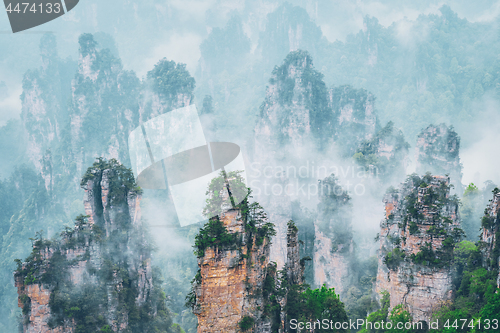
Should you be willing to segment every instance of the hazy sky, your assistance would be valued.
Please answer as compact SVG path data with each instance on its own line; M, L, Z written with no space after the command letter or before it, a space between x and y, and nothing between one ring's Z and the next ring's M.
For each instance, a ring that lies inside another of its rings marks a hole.
M2 81L6 82L7 90L0 94L0 125L4 125L9 118L18 118L21 110L20 94L23 73L28 69L39 67L38 45L39 39L44 32L51 31L57 36L60 57L78 57L78 35L82 33L104 31L114 37L125 68L134 70L141 79L162 57L187 64L188 70L194 75L200 56L199 46L214 26L223 26L229 17L236 12L246 13L246 19L252 21L255 26L264 28L266 15L277 7L281 1L207 0L139 1L108 0L104 3L100 0L82 0L75 9L61 18L19 34L11 35L6 11L0 11L0 90ZM451 2L415 1L411 2L389 1L362 1L290 0L293 4L303 6L330 41L344 40L347 35L363 29L363 17L367 15L376 17L382 25L387 26L398 21L401 34L401 43L405 42L407 27L421 14L438 14L440 5L447 4L462 17L472 21L486 21L494 19L500 12L500 1L457 1ZM482 130L483 122L479 121L473 128L478 129L477 138L472 146L463 148L462 157L464 165L464 183L477 180L484 181L490 178L500 182L500 178L494 167L496 161L476 163L483 151L495 150L495 130ZM128 26L125 21L135 17L138 32L134 34L115 28ZM247 33L256 35L249 27ZM258 39L251 35L254 45ZM489 108L496 108L490 104Z

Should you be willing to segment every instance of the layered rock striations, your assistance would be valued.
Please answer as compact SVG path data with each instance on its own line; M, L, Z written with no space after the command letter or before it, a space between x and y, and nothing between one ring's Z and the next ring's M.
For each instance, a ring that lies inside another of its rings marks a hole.
M399 304L405 305L415 321L423 320L429 321L433 312L445 301L451 300L453 291L451 262L453 258L453 248L463 235L463 231L459 228L458 203L456 196L450 196L449 177L425 175L422 178L414 174L407 179L398 190L390 189L384 199L386 210L385 219L381 222L379 264L375 291L379 294L385 291L390 292L390 304L391 308Z
M438 125L430 125L419 134L416 146L416 171L419 175L428 172L443 176L448 175L452 184L455 188L456 193L462 194L462 167L459 156L460 146L460 139L458 135L454 130L452 126L448 127L444 124Z
M286 293L271 298L280 282L280 275L276 268L276 264L270 261L270 240L274 232L273 224L269 222L261 207L256 203L250 204L245 200L242 204L232 207L227 211L211 219L200 231L196 238L195 248L198 259L199 270L193 282L193 289L187 299L187 305L191 306L198 319L198 332L237 332L241 331L258 332L271 332L284 325L284 308L286 304ZM287 237L287 254L285 279L290 285L302 283L303 265L299 257L299 246L296 227L289 222ZM226 189L221 189L222 197L229 201L230 195Z
M499 272L497 284L498 288L500 288L500 271L499 271L500 265L500 191L496 187L493 192L493 198L485 210L485 214L482 218L482 231L480 237L483 252L484 264L488 270Z
M47 240L37 237L33 242L33 252L24 262L18 261L18 267L15 273L15 280L23 315L22 322L24 332L76 332L82 328L94 331L123 332L153 332L157 330L174 332L158 279L151 266L151 250L142 226L139 206L140 194L133 177L132 172L115 161L100 160L87 170L81 186L86 190L85 204L87 215L77 217L74 229L68 227L61 234L61 240Z

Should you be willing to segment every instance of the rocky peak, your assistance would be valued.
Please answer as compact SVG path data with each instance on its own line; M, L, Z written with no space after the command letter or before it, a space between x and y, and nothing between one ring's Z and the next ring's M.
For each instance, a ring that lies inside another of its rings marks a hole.
M439 175L449 175L452 184L454 185L456 193L462 194L462 186L461 182L462 176L462 168L459 155L460 147L460 139L458 135L454 130L452 126L448 127L444 124L438 125L430 125L419 134L416 147L416 172L420 174L427 172Z
M358 147L356 152L353 156L354 160L360 165L364 167L366 171L379 177L385 180L390 180L402 178L406 175L406 170L408 159L409 144L407 143L401 130L394 127L393 123L389 122L386 126L379 130L371 139L363 141Z
M268 326L269 320L262 318L265 302L262 292L268 273L270 245L270 237L272 233L272 225L262 220L256 220L257 216L265 217L258 206L248 206L245 202L243 206L230 210L217 217L211 219L200 231L196 238L196 244L199 270L195 278L192 292L188 297L188 303L193 309L198 318L198 332L236 332L245 321L249 322L251 327L259 327ZM260 329L254 332L265 332Z
M133 72L123 70L120 60L112 55L108 49L100 49L92 34L84 34L79 37L80 51L78 64L74 64L70 61L62 61L57 57L55 36L47 34L42 38L40 48L43 65L41 69L27 72L24 79L22 99L23 103L22 119L28 139L28 153L37 170L45 177L47 189L53 190L55 184L59 184L58 192L77 189L80 178L84 171L84 166L91 164L96 157L103 156L123 161L128 161L127 137L129 133L139 125L139 94L140 82Z
M264 60L268 65L273 65L285 57L287 53L299 50L306 50L314 56L316 56L318 49L325 41L322 37L321 28L313 22L305 9L298 6L294 6L286 2L267 15L265 33L261 34L258 47L262 54Z
M58 59L57 44L55 35L51 34L45 34L40 41L40 53L42 65L42 69L45 71L50 67L54 65L54 64Z
M320 286L324 284L331 288L334 287L338 294L342 297L350 284L355 278L350 267L350 262L354 256L354 246L352 230L352 208L351 199L347 192L341 186L337 178L333 174L319 182L319 194L320 202L318 205L318 217L315 223L314 258L314 284Z
M159 329L163 331L171 332L171 319L165 306L165 299L160 290L157 278L151 266L151 249L147 243L140 219L140 209L138 204L140 196L131 172L115 161L98 160L87 172L81 183L86 191L86 209L89 216L79 216L76 220L74 229L68 227L60 234L60 239L46 240L39 236L34 240L32 254L22 263L19 259L15 277L19 298L19 305L23 310L23 332L76 332L78 327L84 323L86 328L92 328L97 331L130 332L145 332Z
M271 150L278 155L277 159L286 157L293 153L298 154L290 149L281 152L281 148L289 145L296 149L303 147L311 140L309 136L318 137L328 128L331 112L327 105L326 92L326 87L322 79L322 75L313 68L312 59L306 51L295 51L288 55L281 66L274 69L267 91L265 100L261 107L259 120L256 129L256 153L258 154L265 150Z
M453 247L463 236L463 231L459 228L458 203L456 196L450 196L450 186L448 177L426 175L422 177L415 175L410 176L404 184L397 190L392 188L388 190L384 199L386 206L386 212L385 219L381 222L379 264L376 286L377 293L389 291L391 308L399 304L407 306L414 319L429 321L431 314L439 305L443 301L450 300L452 295L452 270L449 263L453 258Z
M256 203L250 203L245 199L242 203L209 220L196 236L195 247L198 258L199 270L193 282L193 288L187 299L187 305L191 306L198 319L198 332L237 332L241 331L258 332L272 332L273 327L283 327L284 309L286 297L282 292L278 302L277 295L273 297L281 281L286 281L286 286L302 283L303 267L299 257L298 231L293 222L288 222L286 270L281 276L270 259L270 241L275 232L274 227L261 207ZM219 190L211 188L212 193L221 193L222 197L231 196L222 186ZM210 196L206 206L209 207L213 197L220 205L219 196ZM278 315L270 310L276 306ZM229 200L221 200L223 204Z
M482 230L480 238L483 245L483 253L485 261L485 266L490 270L499 271L500 263L500 192L497 187L493 192L493 198L485 210L485 214L482 218ZM497 284L500 289L500 271Z
M23 79L23 92L21 96L22 105L21 118L27 140L27 153L30 160L44 177L47 190L52 186L52 176L42 169L48 167L47 161L43 160L48 150L55 150L62 138L64 124L68 121L65 107L71 93L70 87L71 79L71 71L75 70L76 64L69 60L63 60L58 57L56 37L52 34L44 34L40 41L40 53L42 65L39 69L27 71Z
M195 81L186 69L186 65L170 61L165 58L157 63L152 70L148 72L147 77L148 91L144 92L139 111L143 122L169 111L187 106L192 103L194 96L193 92L195 87Z
M301 166L304 161L304 155L308 156L311 151L326 151L336 139L340 143L345 157L351 157L362 142L373 137L377 123L373 96L364 90L358 90L345 86L328 90L323 80L323 75L314 69L311 56L307 52L299 50L289 54L280 66L275 68L269 82L266 95L255 130L254 151L254 161L261 164L261 170L268 166L283 168L290 165ZM280 269L284 265L286 249L285 237L286 233L286 224L291 218L291 203L286 192L279 195L268 196L262 195L257 198L272 218L276 226L277 236L273 241L272 254ZM283 173L265 181L270 187L274 185L284 188L289 180L287 175ZM265 189L261 189L260 193L266 193Z
M101 158L90 168L88 168L82 180L81 185L85 192L84 205L86 214L89 216L89 225L95 224L109 232L124 228L137 227L140 223L140 198L137 194L139 190L132 175L129 170L114 159L107 161Z
M79 50L78 73L83 76L83 80L88 79L95 81L99 74L99 70L97 62L98 56L97 45L92 34L88 33L82 34L79 38L79 43L80 47Z
M109 49L97 49L98 45L92 34L84 34L79 38L80 52L78 70L72 82L72 96L69 111L70 123L69 127L70 135L65 147L74 158L76 162L76 174L81 175L84 171L83 167L91 163L96 157L103 156L110 159L114 158L123 162L128 160L128 148L127 144L128 134L139 125L139 104L140 82L133 72L123 70L120 59L114 57Z
M299 50L289 54L281 66L275 68L269 82L264 103L261 105L260 118L256 127L256 139L255 148L257 155L264 150L271 150L276 159L289 158L308 145L320 150L325 148L334 141L342 143L341 153L346 157L351 157L363 141L372 139L377 129L377 118L374 103L374 97L364 89L354 89L349 86L343 86L327 89L323 79L323 75L314 69L311 56L306 52ZM288 145L294 149L282 149Z
M372 139L377 129L377 118L374 104L375 100L372 94L363 89L355 89L348 85L331 88L328 92L328 103L333 112L336 125L335 140L342 144L341 153L346 157L351 157L359 146L363 141Z

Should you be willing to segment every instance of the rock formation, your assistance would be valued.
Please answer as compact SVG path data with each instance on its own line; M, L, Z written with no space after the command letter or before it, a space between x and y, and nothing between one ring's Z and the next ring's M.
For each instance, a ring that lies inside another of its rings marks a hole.
M27 71L23 80L23 92L21 96L22 106L21 118L27 140L27 155L36 168L44 176L47 190L53 185L54 181L51 170L48 171L47 150L54 149L63 138L65 125L68 121L66 109L67 100L71 97L71 76L66 73L76 70L76 65L73 61L59 59L57 52L56 36L52 34L45 34L40 40L40 52L42 65L39 69Z
M185 64L178 64L173 61L169 61L165 58L157 63L151 71L147 73L148 85L148 89L142 93L139 112L142 123L150 119L167 112L190 105L194 98L193 93L195 82L194 78L190 76Z
M265 156L273 156L276 161L288 161L292 158L298 156L307 145L311 141L311 137L321 140L321 134L331 132L332 128L330 122L333 114L328 106L325 84L322 80L322 75L313 68L312 59L306 51L296 51L289 54L280 67L276 67L269 82L265 100L261 107L259 119L255 131L255 153L262 161Z
M342 145L339 147L341 155L345 157L351 157L362 142L372 139L377 129L377 120L374 103L375 99L372 94L363 89L355 89L349 86L332 87L328 92L328 101L330 109L332 110L336 125L335 140Z
M430 172L433 174L445 176L446 175L450 176L451 183L454 187L457 194L462 195L462 168L459 155L460 147L460 138L451 126L447 127L444 123L439 125L430 125L419 134L416 147L416 173L423 174Z
M364 167L367 172L386 181L397 181L398 183L406 176L406 169L408 162L408 153L409 145L405 140L404 136L401 130L395 128L393 123L389 122L386 126L378 131L370 140L366 140L362 142L353 157L358 164Z
M113 55L109 49L100 50L92 34L82 34L79 39L79 52L78 69L71 85L72 96L68 112L70 120L70 134L67 140L66 144L70 145L70 152L74 157L76 164L76 174L78 178L82 174L84 165L89 165L97 157L101 156L128 162L128 148L127 143L128 135L139 123L138 105L140 82L134 72L124 70L120 60Z
M274 170L279 166L294 165L298 164L300 154L316 143L314 138L320 138L319 134L328 126L327 122L320 122L321 117L330 117L326 96L326 88L318 72L313 69L311 57L306 52L298 51L289 54L281 67L275 69L269 83L265 101L261 107L261 116L255 129L254 160L261 171L267 166ZM273 240L270 259L278 264L278 269L282 269L286 261L286 237L287 223L291 218L291 202L285 190L271 195L270 190L274 185L284 190L289 180L289 175L273 173L272 177L262 178L260 182L262 188L258 192L256 198L263 206L276 227L277 235Z
M497 187L493 192L494 193L493 197L485 211L485 214L482 219L482 230L480 238L483 245L483 254L486 268L489 270L499 271L500 261L500 192ZM497 281L498 288L500 288L500 271Z
M352 207L348 193L343 190L335 176L331 175L320 182L319 190L320 202L318 205L318 216L315 226L314 256L313 260L314 270L314 282L317 287L325 284L330 288L335 288L336 292L342 297L347 290L347 288L355 279L353 272L350 266L354 255L354 245L352 231Z
M133 177L132 172L113 160L109 161L99 160L87 172L82 181L82 187L86 190L85 205L87 216L78 216L75 228L67 228L61 235L61 239L49 241L38 237L34 240L32 253L24 262L18 261L18 267L15 273L15 280L23 315L23 332L75 332L82 324L88 330L114 332L152 332L159 328L163 331L173 332L172 323L165 305L165 297L162 293L156 276L151 266L150 249L142 227L139 203L140 196Z
M262 55L263 61L270 69L290 52L300 50L304 50L308 52L315 58L322 47L326 44L323 38L321 29L309 16L306 10L298 6L294 6L286 2L267 15L265 27L265 32L260 34L258 49Z
M90 165L98 157L113 158L125 164L129 164L128 149L128 134L143 122L161 114L191 104L193 99L194 80L185 69L185 65L163 59L149 73L143 86L135 73L124 69L119 58L106 48L100 48L92 34L84 34L79 37L79 56L77 64L60 60L55 52L55 37L51 35L44 36L41 43L42 66L39 70L27 72L24 79L22 99L23 105L22 118L28 140L28 150L30 159L45 179L47 189L55 188L60 191L65 191L78 189L78 183L86 165Z
M304 160L310 156L311 161L315 158L315 154L330 149L335 140L342 143L342 154L346 157L351 157L362 142L372 138L376 131L377 120L374 108L374 99L368 92L345 86L328 90L322 79L322 74L314 69L311 56L306 52L298 50L290 53L281 66L274 69L266 94L266 98L260 109L261 114L255 129L253 160L260 170L286 170L290 166L296 170L305 164ZM291 219L289 194L282 190L277 196L276 191L271 194L272 188L287 189L286 185L296 180L301 184L316 183L317 179L308 171L308 176L302 177L281 172L272 172L271 176L258 179L261 186L256 197L276 225L277 236L274 240L270 258L278 264L278 270L284 265L286 223Z
M278 301L270 297L280 280L275 263L270 262L270 239L274 232L273 227L258 204L249 204L246 200L241 204L231 208L226 212L208 222L196 237L195 247L198 258L199 271L193 282L193 290L186 300L198 318L198 332L237 332L241 331L258 332L275 332L274 327L283 327L284 309L286 302L286 295L281 295ZM289 223L287 238L286 280L291 284L302 284L303 266L300 260L297 230L293 223ZM231 195L223 188L222 196L227 199ZM271 309L277 309L277 313Z
M384 199L386 212L385 219L381 222L379 264L376 285L376 292L380 295L384 290L390 293L390 308L403 303L408 309L415 321L424 320L428 322L433 311L437 309L443 301L450 300L452 296L452 269L449 264L453 258L453 246L463 235L463 231L459 228L458 203L456 196L450 196L449 178L442 176L432 176L428 174L421 178L416 175L411 175L398 191L392 188L387 193Z

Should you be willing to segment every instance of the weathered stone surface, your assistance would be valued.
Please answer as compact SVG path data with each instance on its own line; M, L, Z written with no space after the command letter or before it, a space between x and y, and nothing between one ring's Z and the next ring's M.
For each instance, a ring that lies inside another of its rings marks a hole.
M412 176L396 191L386 194L384 201L386 205L385 219L381 222L379 264L375 291L380 295L384 290L390 293L391 308L399 304L405 304L415 321L423 320L429 321L433 312L445 301L451 300L453 294L452 279L452 269L444 251L451 251L442 247L446 238L459 233L458 201L449 198L449 178L438 176L426 176L422 178ZM437 259L445 261L438 265L420 264L414 262L413 255L417 255L427 243L431 245ZM400 251L402 258L396 263L388 264L387 256L396 254ZM432 231L437 229L442 230L439 235ZM414 210L415 214L410 213Z
M18 293L19 297L18 302L19 307L23 308L23 304L21 301L21 296L29 297L30 307L30 311L28 316L23 323L23 332L28 333L73 333L75 328L73 323L69 322L63 326L52 329L49 328L48 324L48 320L50 316L49 299L50 301L50 290L45 289L43 285L36 284L24 286L24 281L16 278L16 288L18 288ZM29 324L25 322L29 320Z
M483 226L480 239L484 246L482 247L483 251L483 257L487 268L491 270L495 270L499 271L497 282L497 285L500 289L500 257L494 249L499 247L500 223L500 192L495 190L493 197L485 211L485 214L483 218Z
M462 194L462 168L459 155L460 147L460 139L452 126L448 127L444 124L439 125L430 125L419 134L415 150L416 170L417 174L424 174L427 172L443 176L448 175L455 188L455 193Z
M272 318L263 315L266 299L263 293L265 281L271 279L278 285L279 277L276 273L276 269L268 269L274 265L270 261L270 244L266 238L261 246L257 246L253 237L251 247L244 243L240 248L230 249L222 249L215 247L206 249L203 257L198 258L200 280L195 284L196 304L194 311L198 318L198 333L205 333L240 332L239 323L246 316L253 318L254 324L249 332L270 333L274 320L282 320L274 324L284 328L284 308L286 304L286 296L280 296L278 302L282 309L280 319ZM299 256L298 229L292 224L288 224L287 239L286 247L287 251L285 267L288 280L290 284L303 284L303 274L304 268ZM239 209L232 209L220 216L221 221L230 233L239 233L246 239L244 223Z
M23 263L20 270L14 274L19 297L19 307L23 308L23 332L44 333L75 332L76 322L68 317L53 329L48 326L53 315L49 302L53 292L59 287L50 279L43 278L45 273L51 268L53 256L57 253L57 262L65 264L64 270L73 289L86 288L90 286L100 287L104 284L108 294L106 304L102 304L101 314L114 332L122 332L128 329L128 314L120 302L120 292L127 282L118 276L118 269L113 268L111 282L100 281L105 277L99 273L107 264L104 260L115 260L115 258L103 255L109 251L109 244L100 242L100 237L106 237L118 229L121 233L134 231L124 244L115 245L122 248L121 254L122 258L116 258L119 262L114 263L117 267L126 262L128 277L137 293L135 304L140 306L147 302L154 287L150 254L143 249L144 236L140 228L140 195L133 191L128 190L124 192L122 201L117 200L116 192L111 199L110 186L114 170L106 169L86 183L84 187L86 192L84 200L86 211L89 216L86 223L76 225L74 229L63 232L61 241L45 242L31 261ZM103 230L105 235L96 236L94 228L96 224ZM26 270L29 264L33 269ZM25 275L24 271L29 271L28 276ZM56 275L64 272L55 272ZM126 221L129 216L130 222Z
M336 293L342 297L346 289L346 288L353 279L353 273L350 268L348 257L336 251L332 251L332 239L326 236L315 225L315 249L313 261L314 263L314 282L317 287L325 284L330 288L335 288ZM352 243L351 246L350 252L352 252Z
M356 278L355 273L351 267L354 257L354 244L352 230L352 209L351 198L345 190L341 186L334 174L318 182L319 183L319 199L317 220L315 222L315 233L313 263L314 265L314 282L316 286L320 286L324 284L330 288L334 287L336 291L342 299L349 287Z
M225 332L235 332L239 330L238 324L244 316L250 316L256 319L262 314L263 302L262 295L258 293L262 288L266 276L270 250L268 241L264 240L263 246L253 245L249 253L247 246L243 246L239 249L223 250L216 248L208 248L203 257L198 259L202 283L197 285L196 291L197 301L198 332L220 333ZM220 217L228 231L232 233L238 232L244 234L244 224L239 210L235 209L225 213Z

